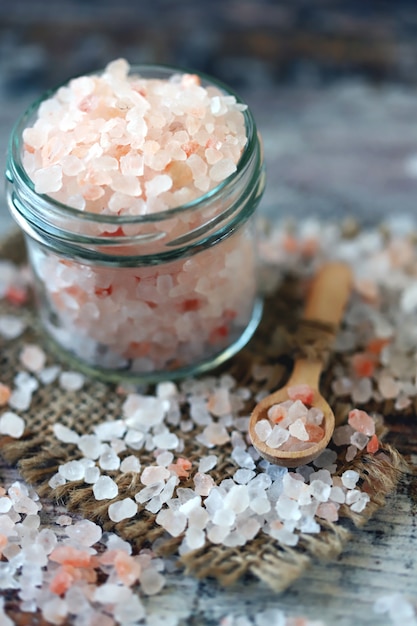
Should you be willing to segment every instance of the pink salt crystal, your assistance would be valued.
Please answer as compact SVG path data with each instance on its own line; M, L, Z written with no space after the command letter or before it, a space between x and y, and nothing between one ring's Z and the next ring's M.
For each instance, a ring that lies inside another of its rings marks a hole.
M11 391L10 387L2 383L0 383L0 407L1 407L5 406L8 402L11 395Z
M338 509L337 505L332 502L327 502L325 503L321 503L318 508L316 512L317 516L330 522L336 522L339 518Z
M61 526L68 526L72 524L72 519L70 516L66 515L59 515L56 519L56 524L60 525Z
M160 466L149 466L144 468L141 477L141 483L147 486L152 485L161 481L167 480L170 476L169 470L164 467Z
M215 485L214 479L210 475L204 474L197 472L194 477L195 491L198 495L203 496L208 496L211 490Z
M42 370L45 364L46 356L43 350L38 346L34 344L26 344L23 348L20 354L20 361L25 368L32 372L38 372Z
M375 434L375 423L372 417L364 411L358 409L354 409L349 412L348 421L349 424L353 429L370 437Z
M226 443L231 439L226 429L222 424L213 422L207 426L203 431L203 435L207 440L209 444L214 445L222 445Z
M299 400L306 405L311 405L313 401L314 397L314 390L309 385L305 384L300 384L296 385L293 385L288 388L287 392L290 399L294 401Z
M228 388L221 387L211 394L207 404L207 407L211 414L215 416L220 417L227 415L231 412L232 409L230 401Z

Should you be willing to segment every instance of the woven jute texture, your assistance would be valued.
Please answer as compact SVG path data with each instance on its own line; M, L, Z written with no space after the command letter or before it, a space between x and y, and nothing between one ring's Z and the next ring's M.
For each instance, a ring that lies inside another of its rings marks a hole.
M30 409L22 414L26 422L26 431L20 441L5 437L0 438L0 450L7 461L18 466L23 478L34 486L41 496L64 502L68 509L101 524L107 530L112 530L131 542L136 549L152 546L157 539L158 550L165 555L174 552L183 539L168 537L162 528L155 523L155 517L140 505L137 517L115 524L109 520L107 512L109 501L96 501L90 486L81 481L68 483L54 490L49 487L48 481L62 463L78 458L79 453L75 446L57 441L52 432L52 425L58 421L82 434L91 432L93 425L106 420L119 418L124 397L117 393L113 385L90 379L81 391L65 392L56 385L41 386L34 396ZM336 523L322 522L320 534L302 534L296 547L286 547L262 532L244 547L231 548L210 544L181 558L185 571L198 577L215 577L222 584L230 584L248 574L264 581L277 592L283 591L304 572L306 567L316 558L335 558L343 549L354 526L361 526L384 504L386 496L395 489L405 465L400 453L384 443L376 455L361 453L349 465L338 459L338 473L354 468L360 475L360 488L367 491L371 499L363 513L353 513L346 505L340 508L341 519ZM220 370L234 376L238 384L250 387L253 395L263 389L272 390L284 383L291 369L294 355L301 353L328 355L332 334L331 329L297 323L297 315L302 305L302 289L296 277L287 277L271 295L266 298L263 318L259 328L249 345ZM27 317L28 329L21 338L1 344L0 381L12 385L14 376L19 367L19 354L25 342L35 342L46 347L31 307L27 306L18 313ZM183 480L181 486L193 487L192 475L197 469L199 459L207 454L207 450L195 440L196 429L191 436L178 430L176 435L185 441L183 455L192 461L193 471L189 479ZM332 397L330 385L335 357L329 356L322 382L322 393L330 400L339 423L346 419L350 405ZM231 446L225 445L220 449L214 449L220 460L212 474L217 484L234 473L236 467L231 458ZM119 486L119 498L133 497L141 488L139 475L109 472ZM0 246L0 256L19 261L24 260L24 248L20 235L13 235ZM268 380L254 380L251 373L254 365L273 365ZM155 462L151 453L139 450L138 455L143 466ZM12 306L3 302L0 306L0 314L17 312ZM372 410L389 411L391 406L373 406ZM382 420L378 427L380 438L385 434ZM55 357L50 357L49 363L57 362ZM245 409L247 414L252 408L249 404Z

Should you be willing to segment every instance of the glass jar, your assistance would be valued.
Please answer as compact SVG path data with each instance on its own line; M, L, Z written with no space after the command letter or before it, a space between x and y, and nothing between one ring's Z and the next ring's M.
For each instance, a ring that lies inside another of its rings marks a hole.
M72 365L91 375L99 375L106 380L127 380L150 382L199 373L218 365L238 351L251 337L260 319L262 305L257 293L257 267L254 213L263 192L265 179L260 143L253 117L248 108L243 111L247 141L234 173L196 200L168 210L146 215L105 215L78 210L37 192L22 163L23 130L33 124L40 106L46 97L34 103L18 122L11 136L6 174L9 210L25 235L29 261L34 275L35 293L40 320L53 344ZM167 78L180 70L158 66L138 66L131 70L143 77ZM227 95L234 95L230 90L206 77L200 76L203 86L214 85Z

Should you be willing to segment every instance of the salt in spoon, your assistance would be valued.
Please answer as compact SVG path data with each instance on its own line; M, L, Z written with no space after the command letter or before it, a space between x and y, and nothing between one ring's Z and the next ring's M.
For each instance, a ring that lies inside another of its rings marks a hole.
M288 467L296 467L310 462L319 456L328 444L333 434L335 423L334 413L319 391L319 382L324 363L320 360L312 360L305 358L301 358L295 361L293 371L285 386L262 399L255 407L251 415L249 430L249 435L253 445L262 457L272 463ZM267 413L269 408L276 404L289 400L288 388L299 384L306 384L315 392L310 406L320 409L324 416L321 426L324 430L324 435L320 441L302 450L282 450L270 447L258 437L255 427L259 420L268 419ZM339 327L350 293L352 284L352 274L350 268L342 262L335 261L324 264L317 273L311 286L303 316L303 320L327 324L331 325L335 330Z

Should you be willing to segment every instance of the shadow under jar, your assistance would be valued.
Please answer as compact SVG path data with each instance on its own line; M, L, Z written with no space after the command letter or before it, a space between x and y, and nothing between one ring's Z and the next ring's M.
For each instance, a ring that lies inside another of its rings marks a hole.
M53 345L74 366L91 375L98 375L106 380L131 380L141 382L154 382L203 372L218 365L237 352L251 337L260 319L262 305L257 293L257 267L254 213L264 190L265 176L259 139L251 112L247 108L242 111L246 132L246 143L234 172L210 190L190 202L166 210L140 215L89 212L69 206L45 194L38 193L23 164L23 133L36 119L40 107L50 93L34 104L18 122L11 136L6 174L9 210L25 234L29 260L34 276L36 300L40 319ZM181 70L157 66L138 66L131 70L143 77L167 79ZM226 95L234 95L226 87L200 75L201 84L214 86Z

